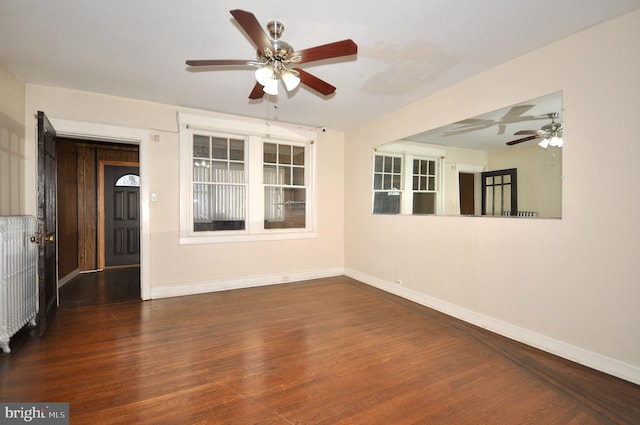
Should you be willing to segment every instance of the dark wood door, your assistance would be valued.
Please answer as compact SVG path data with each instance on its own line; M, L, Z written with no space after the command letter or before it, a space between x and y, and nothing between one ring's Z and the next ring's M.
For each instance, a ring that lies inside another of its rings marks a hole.
M58 295L57 280L56 245L56 188L57 184L56 153L56 132L44 113L40 110L37 115L38 163L37 169L38 177L37 200L38 238L39 247L38 268L39 308L37 319L40 334L45 335L47 328L47 323L52 318L57 306Z
M475 215L475 197L474 193L475 187L475 178L474 174L470 173L459 173L460 206L460 213L463 215Z
M104 226L105 232L105 267L113 266L135 265L140 263L140 218L139 171L138 167L110 165L104 165L104 178L105 218Z

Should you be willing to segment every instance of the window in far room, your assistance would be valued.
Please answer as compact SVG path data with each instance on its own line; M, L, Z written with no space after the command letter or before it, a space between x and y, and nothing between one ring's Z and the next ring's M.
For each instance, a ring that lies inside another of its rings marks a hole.
M422 154L418 155L407 152L398 153L392 152L378 153L374 154L373 177L373 214L436 214L440 212L443 204L442 195L441 169L444 157L429 156Z
M373 210L374 214L396 214L400 213L402 186L402 157L389 155L375 155L374 159L373 200Z

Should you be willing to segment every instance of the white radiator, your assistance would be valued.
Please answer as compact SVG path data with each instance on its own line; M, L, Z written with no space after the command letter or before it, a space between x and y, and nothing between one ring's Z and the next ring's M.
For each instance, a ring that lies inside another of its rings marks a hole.
M34 326L37 309L37 285L36 281L38 246L30 241L31 236L36 233L36 219L32 216L0 216L0 348L6 353L10 353L9 342L11 337L28 323Z

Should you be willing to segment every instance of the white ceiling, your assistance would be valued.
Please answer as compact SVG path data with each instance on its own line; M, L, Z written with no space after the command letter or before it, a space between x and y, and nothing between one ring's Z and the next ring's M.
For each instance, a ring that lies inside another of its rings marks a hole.
M394 110L510 59L640 7L640 0L399 0L388 2L325 0L317 3L275 0L259 2L243 0L114 0L100 1L78 0L0 0L0 62L25 82L101 93L264 119L344 130ZM337 93L326 98L302 86L291 93L252 102L248 96L255 83L252 68L201 72L190 72L184 64L186 59L255 59L255 49L228 12L234 8L252 12L263 25L274 19L280 19L286 28L281 38L298 50L349 38L360 46L356 57L301 65L305 70L337 87Z

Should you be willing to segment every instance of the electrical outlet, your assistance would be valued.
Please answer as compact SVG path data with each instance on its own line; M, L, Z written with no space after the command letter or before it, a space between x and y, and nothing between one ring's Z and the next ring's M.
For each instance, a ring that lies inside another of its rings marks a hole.
M402 280L398 279L395 280L396 285L401 286L402 284Z
M281 281L284 282L288 282L290 279L290 277L286 275L284 275L283 277L282 275Z

